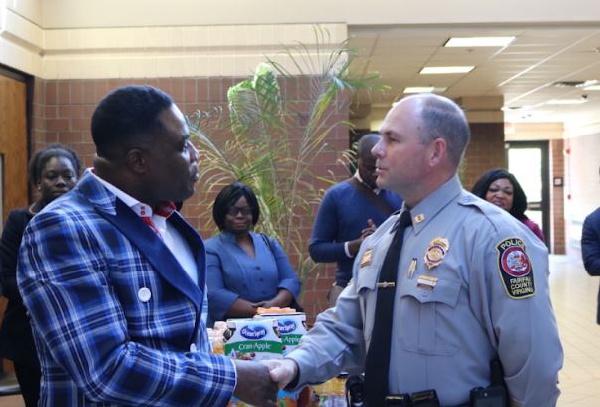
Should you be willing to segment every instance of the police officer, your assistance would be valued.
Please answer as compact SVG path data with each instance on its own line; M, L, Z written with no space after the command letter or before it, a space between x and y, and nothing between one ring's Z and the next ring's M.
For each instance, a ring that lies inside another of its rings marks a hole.
M490 360L500 360L511 405L534 407L555 405L560 392L557 387L558 373L562 365L563 355L549 294L548 273L548 254L545 246L510 214L476 197L463 189L456 173L470 137L469 127L462 110L449 99L434 94L421 94L407 97L398 102L387 115L381 129L382 139L372 148L377 160L377 185L400 194L406 200L401 211L409 211L413 224L405 229L396 280L391 334L390 366L385 395L414 394L434 389L441 406L468 405L471 389L490 385ZM335 307L320 314L312 330L304 337L300 346L281 361L268 361L272 379L291 388L326 380L344 370L354 374L363 371L368 352L373 334L378 291L383 289L377 280L399 216L394 214L362 244L353 268L353 283L344 290Z

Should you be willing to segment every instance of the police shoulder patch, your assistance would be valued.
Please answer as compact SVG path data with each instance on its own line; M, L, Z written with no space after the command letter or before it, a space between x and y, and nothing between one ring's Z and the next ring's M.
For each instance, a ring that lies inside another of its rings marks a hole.
M496 246L498 254L498 268L507 294L510 298L517 299L526 298L535 295L535 289L533 272L531 262L526 252L525 242L518 238L510 238L502 241Z

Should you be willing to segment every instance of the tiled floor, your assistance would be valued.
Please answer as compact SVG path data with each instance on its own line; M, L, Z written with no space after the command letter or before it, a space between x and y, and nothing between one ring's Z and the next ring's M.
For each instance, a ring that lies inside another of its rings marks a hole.
M562 393L558 403L558 407L600 407L600 325L596 325L596 305L599 279L587 275L579 259L570 259L565 256L551 256L551 283L552 298L558 322L565 355L564 367L560 375L560 386ZM24 405L20 396L0 397L0 407L23 407Z

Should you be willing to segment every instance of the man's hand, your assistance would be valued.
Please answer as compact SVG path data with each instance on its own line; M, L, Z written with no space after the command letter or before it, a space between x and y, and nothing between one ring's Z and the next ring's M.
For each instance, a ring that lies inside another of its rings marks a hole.
M368 219L367 222L368 226L361 231L361 236L357 239L348 242L348 249L351 255L354 256L357 254L363 241L376 230L376 225L372 219Z
M245 402L255 406L276 406L278 387L277 383L271 379L269 368L262 363L251 361L234 360L237 374L237 383L234 392L234 396Z
M361 239L363 240L370 235L376 230L376 225L372 219L368 219L367 223L368 225L368 227L362 230L361 235Z
M291 359L272 359L270 360L266 360L260 361L264 364L269 367L270 376L271 380L279 384L279 388L283 388L295 379L298 373L298 367L295 361Z

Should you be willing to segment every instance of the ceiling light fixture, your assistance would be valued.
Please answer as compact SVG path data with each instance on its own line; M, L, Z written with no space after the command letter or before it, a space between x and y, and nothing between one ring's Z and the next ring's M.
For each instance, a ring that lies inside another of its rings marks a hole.
M453 37L448 40L444 45L444 47L503 47L508 45L517 37L513 36L505 36L503 37Z
M544 104L551 105L573 105L582 104L586 102L587 102L587 96L585 97L582 96L581 98L565 99L554 99L547 102Z
M435 87L431 86L425 87L418 87L414 86L416 87L405 87L402 93L406 94L415 93L442 93L446 91L447 87Z
M599 85L599 81L597 80L587 80L577 87L579 87L586 88Z
M433 92L435 88L433 87L407 87L403 89L403 93L407 94L408 93L429 93Z
M430 93L434 92L438 93L442 93L446 91L447 87L441 87L425 86L421 87L417 86L412 86L414 87L408 87L404 88L402 93L408 94L409 93Z
M584 89L585 90L591 90L595 91L600 90L600 81L596 80L586 80L580 87Z
M442 66L438 67L426 67L422 68L419 74L454 74L467 73L474 69L474 66Z
M600 85L600 82L597 80L580 80L578 81L561 81L555 82L554 81L553 86L561 88L582 88L587 89L593 86L595 86Z

